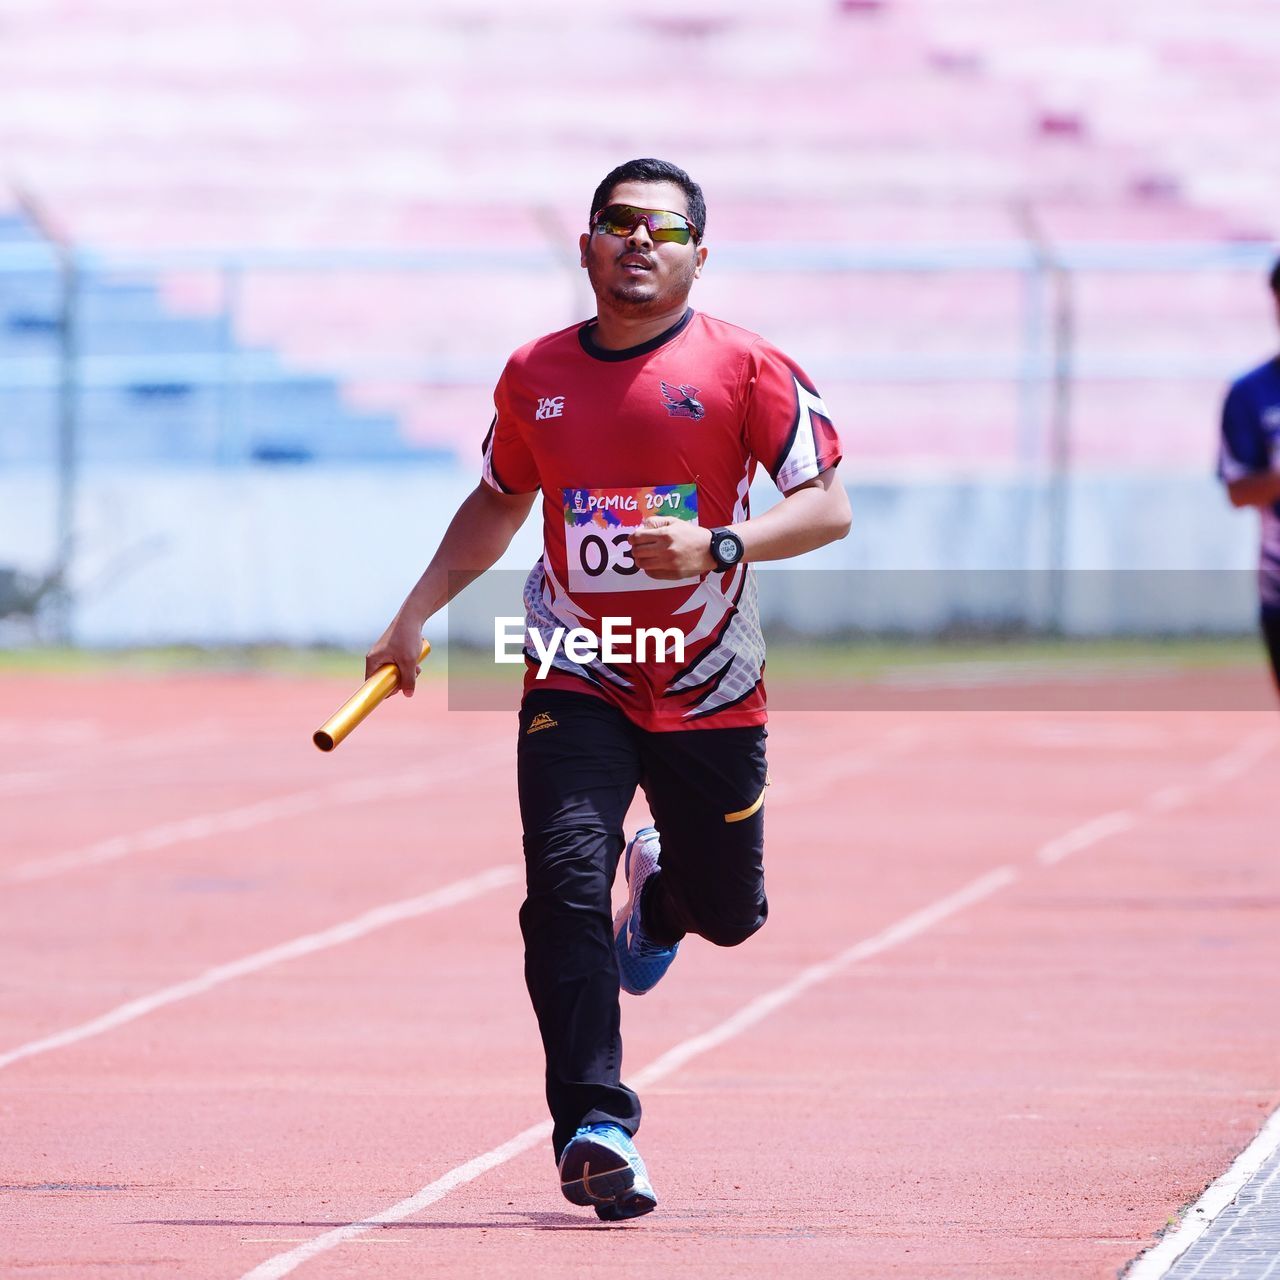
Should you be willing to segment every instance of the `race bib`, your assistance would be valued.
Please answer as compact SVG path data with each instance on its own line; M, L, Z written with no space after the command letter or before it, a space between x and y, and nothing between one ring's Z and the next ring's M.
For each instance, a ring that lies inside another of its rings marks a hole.
M693 484L606 489L562 489L570 593L611 592L674 588L698 583L698 576L677 580L658 580L650 577L633 562L629 535L651 516L665 516L697 523L697 487Z

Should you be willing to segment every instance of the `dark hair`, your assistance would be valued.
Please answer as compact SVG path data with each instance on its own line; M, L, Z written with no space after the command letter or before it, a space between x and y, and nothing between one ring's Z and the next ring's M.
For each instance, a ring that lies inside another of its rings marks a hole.
M686 195L688 220L697 228L699 240L705 232L706 208L702 190L685 171L672 163L652 158L643 158L628 161L616 167L606 175L595 191L589 213L589 218L609 203L613 190L624 182L668 182L680 187Z
M1269 278L1270 287L1274 294L1280 295L1280 259L1277 259L1272 268Z

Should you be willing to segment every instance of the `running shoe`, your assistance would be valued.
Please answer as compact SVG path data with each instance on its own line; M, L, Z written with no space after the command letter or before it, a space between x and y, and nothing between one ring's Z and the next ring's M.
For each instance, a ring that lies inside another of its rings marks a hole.
M626 1131L614 1123L594 1123L579 1128L562 1153L559 1168L563 1195L574 1204L593 1206L598 1217L605 1221L619 1221L643 1215L656 1208L657 1200L643 1161Z
M628 899L615 918L615 947L621 988L630 994L641 995L652 989L664 975L675 957L679 944L661 947L646 937L640 924L642 891L649 877L659 869L660 841L657 830L651 826L640 829L625 850L624 874L629 887Z

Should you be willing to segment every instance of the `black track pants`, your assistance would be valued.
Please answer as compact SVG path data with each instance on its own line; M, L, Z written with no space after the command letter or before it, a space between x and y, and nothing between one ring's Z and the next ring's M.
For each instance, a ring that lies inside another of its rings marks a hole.
M763 799L766 775L764 726L653 733L640 729L609 703L587 694L546 690L530 692L519 715L518 778L528 893L520 913L527 983L546 1053L546 1096L555 1124L553 1142L556 1158L580 1124L612 1121L634 1134L642 1117L638 1096L622 1083L618 976L613 946L610 892L624 840L623 822L638 785L643 787L661 839L661 872L647 883L642 909L646 934L667 945L692 932L724 947L739 944L762 926L768 913L763 884Z
M1263 636L1266 644L1277 689L1280 692L1280 608L1263 607L1260 619Z

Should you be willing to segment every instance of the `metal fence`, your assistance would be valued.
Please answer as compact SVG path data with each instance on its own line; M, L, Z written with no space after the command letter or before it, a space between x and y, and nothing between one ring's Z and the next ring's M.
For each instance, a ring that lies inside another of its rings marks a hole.
M275 462L442 459L487 419L490 389L507 351L537 332L562 327L592 310L575 256L545 245L400 251L103 253L74 246L32 242L0 246L0 464L47 471L56 508L47 570L10 585L9 601L42 589L56 593L72 556L77 480L85 466L158 464L234 467ZM1266 244L1047 244L1030 242L987 245L724 244L714 247L713 270L699 286L698 305L763 332L801 358L834 408L857 458L890 471L916 463L1001 468L1039 477L1047 504L1053 564L1062 562L1069 477L1098 458L1120 466L1209 466L1214 401L1226 376L1262 355L1271 336L1263 276L1276 252Z

